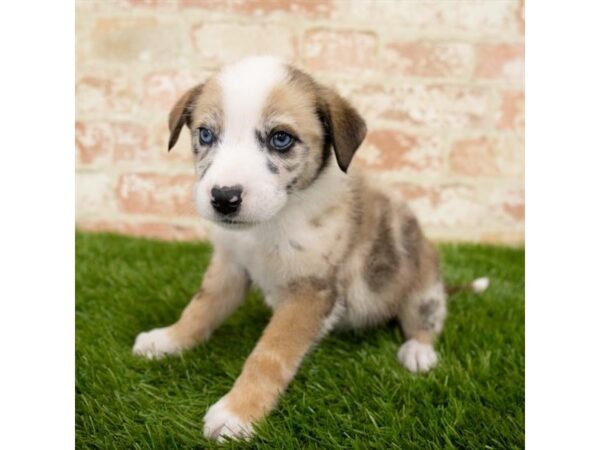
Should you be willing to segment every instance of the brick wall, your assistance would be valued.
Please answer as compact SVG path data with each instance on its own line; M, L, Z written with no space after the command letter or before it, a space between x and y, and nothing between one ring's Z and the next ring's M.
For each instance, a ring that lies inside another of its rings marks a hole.
M405 196L420 217L429 235L438 240L462 240L503 243L522 243L524 235L524 3L510 0L451 1L317 0L77 0L76 5L76 194L78 227L85 229L106 230L171 239L203 238L206 234L190 200L193 178L189 138L185 132L171 154L166 151L168 136L166 118L171 106L185 89L199 82L224 63L252 53L269 53L288 58L350 98L367 120L370 131L354 162L389 182Z

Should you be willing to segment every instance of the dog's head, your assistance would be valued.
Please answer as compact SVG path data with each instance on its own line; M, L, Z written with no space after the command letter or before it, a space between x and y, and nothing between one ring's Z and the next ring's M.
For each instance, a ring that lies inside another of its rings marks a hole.
M291 193L308 188L331 162L333 152L340 170L346 171L355 152L365 137L366 124L354 108L334 91L317 83L308 75L273 58L253 57L224 68L220 73L185 93L174 106L169 116L170 139L169 150L174 146L184 125L190 128L197 178L195 199L200 215L209 220L232 227L245 227L272 219L285 205Z

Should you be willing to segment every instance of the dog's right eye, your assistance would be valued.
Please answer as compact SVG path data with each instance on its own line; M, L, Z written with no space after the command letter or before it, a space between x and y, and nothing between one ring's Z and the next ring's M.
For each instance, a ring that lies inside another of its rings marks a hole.
M270 142L270 146L275 150L279 152L285 152L290 149L294 142L294 138L290 134L283 131L277 131L271 135Z
M203 127L199 129L199 144L204 146L212 144L214 141L214 133L209 129Z

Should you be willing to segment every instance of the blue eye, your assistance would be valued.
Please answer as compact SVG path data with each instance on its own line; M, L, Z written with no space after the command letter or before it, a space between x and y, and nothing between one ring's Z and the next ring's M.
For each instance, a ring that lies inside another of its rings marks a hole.
M199 141L200 145L208 145L212 144L215 138L213 132L210 130L206 128L202 127L199 131Z
M278 131L271 135L270 142L270 146L274 149L281 152L287 151L291 147L294 142L294 137L287 133L282 131Z

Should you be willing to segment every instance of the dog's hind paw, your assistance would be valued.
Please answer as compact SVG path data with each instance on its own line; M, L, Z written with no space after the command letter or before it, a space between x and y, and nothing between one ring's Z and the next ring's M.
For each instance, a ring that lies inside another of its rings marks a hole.
M145 357L149 359L157 359L169 354L177 354L181 352L182 348L169 333L169 327L165 328L158 328L150 331L140 333L136 338L133 348L133 354Z
M409 371L414 373L421 372L426 372L436 366L437 362L437 355L432 345L428 344L422 343L414 339L410 339L403 344L400 348L397 355L399 360Z
M243 420L232 412L227 405L227 396L223 396L218 402L211 406L204 417L204 437L222 442L227 438L238 440L243 439L249 439L253 434L253 427L251 423Z

